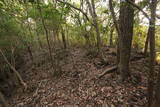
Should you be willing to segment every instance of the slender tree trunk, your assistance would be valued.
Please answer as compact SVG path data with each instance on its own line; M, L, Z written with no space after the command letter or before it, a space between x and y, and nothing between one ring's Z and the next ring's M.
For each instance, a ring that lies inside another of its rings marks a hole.
M120 53L119 46L120 48L119 40L121 33L119 26L119 24L116 18L116 17L112 3L112 0L109 0L109 6L111 13L111 14L113 21L115 27L118 35L117 40L117 66L119 64L120 60Z
M32 62L33 64L33 56L31 48L27 43L27 48L29 55L30 59Z
M145 42L144 55L146 56L148 51L149 39L149 34L147 34L147 37ZM149 33L149 32L148 31L148 33Z
M120 35L119 39L120 49L120 57L119 68L121 75L122 80L123 80L127 79L130 75L129 68L130 55L131 51L132 38L133 34L133 28L134 14L134 10L132 6L130 5L125 1L121 1L120 6ZM135 1L133 0L132 0L133 2Z
M102 55L101 48L101 42L100 33L97 20L97 15L95 9L95 5L94 0L91 0L91 4L89 1L90 0L86 0L87 4L88 4L89 10L93 20L93 24L95 28L96 32L96 36L97 42L98 54L99 52L100 56Z
M155 56L155 28L156 14L157 0L151 0L150 4L151 16L151 20L148 32L149 36L150 43L149 41L150 47L150 69L148 83L148 107L152 107L151 106L153 102L153 97L154 81L154 72Z
M100 31L98 26L97 15L95 9L95 1L93 0L91 0L92 7L93 17L93 22L96 30L96 34L97 44L98 51L101 55L101 44Z
M113 45L113 37L114 27L112 27L110 31L110 35L109 44L111 48Z
M64 50L65 49L67 48L66 40L65 33L62 27L61 35L62 33L62 38Z
M49 34L47 29L45 25L45 22L43 17L41 8L39 4L39 1L38 3L38 7L41 18L42 24L44 28L47 41L49 52L51 64L52 68L54 67L52 53L51 48L49 40Z
M158 77L155 89L155 99L151 107L160 107L160 71L159 69Z
M11 45L11 64L12 64L14 68L16 68L15 57L15 49L13 45Z

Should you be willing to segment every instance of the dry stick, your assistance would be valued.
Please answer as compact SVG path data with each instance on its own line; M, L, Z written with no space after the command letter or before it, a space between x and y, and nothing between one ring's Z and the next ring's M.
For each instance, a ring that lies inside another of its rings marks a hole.
M18 78L20 82L24 87L26 89L27 89L27 85L23 80L19 73L18 72L10 63L0 48L0 53L1 53L5 61L10 67L11 68Z

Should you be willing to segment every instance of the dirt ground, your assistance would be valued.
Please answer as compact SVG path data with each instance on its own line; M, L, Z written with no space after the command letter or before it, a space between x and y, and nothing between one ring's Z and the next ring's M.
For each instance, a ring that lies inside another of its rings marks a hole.
M49 61L45 58L46 54L42 54L36 55L35 53L35 60L39 63L34 66L30 66L29 61L26 60L26 64L20 70L21 74L23 71L23 76L24 80L28 85L28 89L24 91L21 87L17 89L14 95L9 99L9 103L14 107L145 107L147 99L147 76L149 64L147 58L143 58L131 61L130 66L130 70L132 77L130 80L123 82L120 81L118 73L114 72L106 75L101 78L96 78L101 74L108 68L116 64L116 57L114 53L111 49L104 48L104 53L106 61L107 59L107 64L103 64L100 59L88 53L87 49L79 48L69 49L67 52L61 52L62 55L57 57L60 57L59 65L62 72L62 75L58 77L54 77L52 74L53 70L50 67ZM156 70L159 71L159 65L156 65ZM133 54L132 57L136 56L138 55Z

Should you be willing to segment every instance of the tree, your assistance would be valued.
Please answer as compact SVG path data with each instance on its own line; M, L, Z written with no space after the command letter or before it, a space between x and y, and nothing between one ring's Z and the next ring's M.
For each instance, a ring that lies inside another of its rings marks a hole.
M155 28L156 14L157 0L151 0L150 3L151 18L148 32L149 36L149 38L150 42L149 40L150 48L150 69L148 83L148 95L149 93L148 98L148 107L152 107L151 106L153 102L153 97L154 81L154 72L155 56ZM155 102L155 107L159 107L156 105L160 102ZM160 99L156 100L157 101Z
M124 80L130 76L129 69L129 63L130 59L131 47L132 42L133 30L134 13L134 9L133 8L130 4L125 1L121 1L120 4L120 12L119 21L120 19L119 26L120 30L119 43L120 47L119 45L120 53L120 61L118 67L119 65L119 70L121 74L122 80ZM135 1L133 0L132 0L133 2Z
M51 46L49 40L49 35L47 27L46 29L45 21L42 14L42 10L39 2L37 2L38 6L38 8L40 15L43 27L44 28L47 41L48 47L50 58L52 69L54 67L52 53Z
M89 8L89 10L93 20L93 24L95 28L96 32L97 44L98 52L102 58L101 45L101 41L100 32L98 24L97 16L95 8L95 1L93 0L91 0L91 4L89 1L90 0L86 0L86 2Z

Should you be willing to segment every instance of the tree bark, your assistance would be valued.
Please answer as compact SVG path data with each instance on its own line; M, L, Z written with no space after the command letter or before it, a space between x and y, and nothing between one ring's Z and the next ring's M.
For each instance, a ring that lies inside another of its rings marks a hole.
M30 44L27 44L27 48L30 58L30 59L32 62L33 64L33 56L31 48L29 45Z
M114 27L112 27L110 31L110 35L109 44L111 48L113 45L113 37Z
M91 4L89 1L90 0L86 0L86 2L88 6L89 10L93 20L93 24L96 31L96 35L97 43L98 52L100 55L101 56L102 55L101 48L101 42L100 33L97 20L97 15L95 9L95 4L94 0L91 0Z
M160 72L159 70L157 82L155 89L155 99L151 107L160 107Z
M120 58L119 67L118 65L121 75L122 81L126 79L130 76L129 67L130 56L131 50L132 39L133 33L133 28L134 14L134 10L132 6L130 5L125 1L121 1L120 6L120 34L119 40L120 48ZM133 2L135 1L133 0L132 0Z
M109 0L109 6L111 13L111 14L113 21L115 27L118 35L117 42L117 64L119 64L120 58L120 53L119 46L120 48L119 39L121 34L118 22L116 18L116 17L112 3L112 0Z
M64 29L63 31L63 27L61 32L63 44L64 49L68 48L67 47L66 39Z
M153 97L154 81L154 72L155 56L155 28L156 14L157 0L151 0L150 5L151 14L151 18L148 32L149 36L149 38L150 42L149 40L150 48L150 69L148 81L148 107L152 107L151 106L153 102Z

